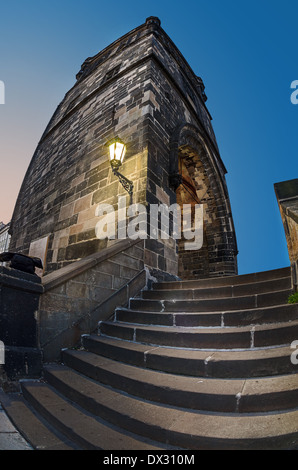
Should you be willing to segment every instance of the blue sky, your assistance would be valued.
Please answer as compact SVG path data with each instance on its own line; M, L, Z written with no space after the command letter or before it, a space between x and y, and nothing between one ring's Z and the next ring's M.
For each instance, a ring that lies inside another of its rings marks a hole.
M221 1L186 0L182 2L164 0L145 2L136 1L54 0L16 0L9 2L0 0L0 78L5 84L5 105L0 105L0 155L1 159L0 208L0 221L9 222L22 180L41 135L57 106L75 82L75 76L84 60L95 54L127 32L143 23L148 16L158 16L164 29L180 50L196 74L203 78L208 98L207 105L211 115L222 158L228 171L227 178L239 250L238 262L240 274L250 272L278 268L289 264L285 238L273 187L274 183L298 177L297 139L298 106L291 103L291 81L298 80L297 33L298 0L252 0L248 2L231 0Z

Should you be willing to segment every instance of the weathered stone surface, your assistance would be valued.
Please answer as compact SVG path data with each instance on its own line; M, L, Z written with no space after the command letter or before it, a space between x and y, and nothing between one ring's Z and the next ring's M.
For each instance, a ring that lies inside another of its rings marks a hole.
M38 308L39 302L39 298L43 291L39 276L32 275L10 268L0 267L0 339L6 345L28 347L37 347L37 331L35 314Z
M40 345L43 349L47 359L58 359L60 352L60 348L68 346L74 346L79 339L80 334L92 331L96 326L96 319L107 319L118 305L126 305L130 295L134 296L138 292L146 285L146 275L141 275L144 269L142 241L135 241L123 240L88 258L75 262L43 277L43 284L45 291L40 300L38 314L37 313Z
M292 264L298 260L298 179L293 179L295 180L285 181L280 183L276 183L274 186L276 195L278 202L285 231L289 254L290 260Z
M274 184L274 187L284 227L290 262L291 262L293 283L295 290L298 290L298 179L294 179L292 180L286 181Z
M106 142L117 135L127 143L127 153L121 170L134 184L133 202L148 204L162 204L183 203L185 191L182 185L176 195L172 182L177 179L179 158L183 160L186 170L205 209L205 242L202 250L191 254L183 252L183 247L171 238L159 241L158 250L153 249L150 238L145 243L145 262L150 269L177 275L187 278L213 277L237 273L237 248L225 178L226 170L221 160L206 104L203 80L197 77L171 40L160 26L160 20L147 19L145 23L124 36L93 57L86 60L77 76L77 81L57 108L42 137L30 164L22 185L12 220L11 229L11 249L27 252L32 241L49 235L46 265L46 274L102 249L108 245L96 238L95 226L99 219L95 214L96 207L104 202L117 208L118 196L127 195L109 166Z

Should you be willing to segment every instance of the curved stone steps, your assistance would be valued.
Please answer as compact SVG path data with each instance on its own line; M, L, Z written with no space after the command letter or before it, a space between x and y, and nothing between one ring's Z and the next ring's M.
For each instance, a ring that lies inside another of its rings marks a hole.
M6 413L14 425L21 430L22 436L32 445L35 450L78 450L78 447L66 437L60 434L46 422L43 419L21 394L15 393L9 396L3 392L0 392L0 402Z
M125 430L147 438L154 436L156 441L175 447L189 449L242 449L261 450L292 448L297 444L298 436L297 422L298 418L298 409L264 414L210 413L166 406L151 402L136 399L115 389L104 386L64 366L55 366L45 367L47 382L70 400L101 419L108 419L110 423ZM92 446L92 438L96 439L97 447L103 448L103 441L107 442L104 435L99 436L94 432L87 415L81 413L80 421L71 419L70 406L64 399L62 405L58 404L49 385L40 384L45 388L44 393L33 394L37 389L36 384L24 383L23 391L29 401L32 394L36 407L45 396L47 403L46 410L53 415L56 422L67 421L68 432L73 433L76 426L85 431L89 438ZM110 449L113 445L110 439L108 443ZM122 448L120 439L117 448ZM91 422L97 421L93 416Z
M298 340L298 305L287 305L287 298L291 292L290 269L286 269L236 277L154 284L151 291L143 291L138 298L131 299L127 308L120 307L115 310L113 321L100 322L97 333L82 336L79 350L62 350L63 365L52 364L44 366L44 383L23 382L22 386L24 398L46 422L69 441L84 449L150 450L157 449L236 449L298 449L298 382L297 365L291 359L291 354L297 355L291 343Z
M200 286L198 283L196 287L191 288L186 286L177 288L175 282L172 288L168 285L168 289L161 285L155 285L153 290L144 290L142 293L142 298L154 298L171 299L173 296L173 289L175 292L175 299L196 299L221 298L238 297L259 294L261 294L291 289L292 285L292 281L290 276L289 276L278 279L270 280L246 284L242 284L208 287Z
M151 370L118 362L87 351L65 350L63 354L62 360L65 365L103 384L144 399L174 406L198 410L243 413L282 410L298 407L298 374L283 375L270 378L238 379L224 379L192 377L182 376Z
M197 280L176 281L160 282L156 282L152 283L152 288L157 290L162 289L173 289L173 290L190 288L191 289L215 287L232 286L257 283L277 280L291 276L291 267L286 267L267 271L259 272L240 275L201 279Z
M130 299L129 308L133 309L157 312L207 312L250 309L267 307L277 305L283 305L287 303L287 299L292 292L291 288L290 289L258 294L254 294L236 297L220 298L201 298L197 290L190 291L194 297L185 299L180 297L179 291L149 291L143 291L142 295L147 298L136 298ZM165 298L167 292L169 293L169 299Z
M87 409L76 404L57 391L61 387L53 388L48 384L41 382L34 382L26 381L21 384L24 397L51 426L53 426L70 439L82 450L157 450L171 448L170 446L160 444L144 437L137 436L133 433L125 432L122 426L120 428L111 424L112 419L108 422L96 416L96 413L89 413ZM76 385L80 390L84 384L84 378L81 375ZM53 374L56 367L57 371L62 370L61 366L52 366ZM75 378L74 372L71 375ZM46 378L50 378L49 373ZM87 389L84 393L88 393Z
M159 346L170 346L178 348L185 348L208 349L212 348L221 349L244 349L280 346L290 344L298 338L298 320L291 322L267 324L253 326L233 327L176 327L162 326L142 325L120 322L101 322L99 326L99 333L106 336L136 342Z
M267 307L233 311L203 312L155 312L136 310L120 307L115 310L114 320L119 322L165 326L183 326L188 327L207 326L238 326L256 325L298 320L298 304L284 304Z
M239 350L223 350L219 351L215 349L203 351L193 349L158 347L117 339L95 335L83 335L82 340L83 345L86 350L117 361L150 369L181 375L188 375L198 377L231 378L240 378L270 376L293 373L297 372L297 366L293 365L290 359L293 350L290 346L261 349Z

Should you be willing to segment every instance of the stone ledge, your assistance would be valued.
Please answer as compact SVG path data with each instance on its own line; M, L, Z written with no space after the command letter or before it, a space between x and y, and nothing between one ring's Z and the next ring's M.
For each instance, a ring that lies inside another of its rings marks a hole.
M89 256L85 258L74 262L69 265L47 275L42 278L42 282L45 292L50 290L60 285L84 272L89 269L95 266L99 263L104 261L129 248L143 241L138 239L136 240L126 239L118 242L111 246Z
M41 280L38 276L31 274L15 269L3 266L0 266L0 275L4 275L15 278L25 280L23 281L31 282L37 284L41 284Z
M37 281L36 282L28 281L28 280L21 277L23 273L21 271L17 271L17 273L20 273L20 277L10 275L10 273L8 274L2 273L0 270L0 286L3 286L27 292L36 293L43 293L44 289L42 285ZM35 277L39 279L37 276Z

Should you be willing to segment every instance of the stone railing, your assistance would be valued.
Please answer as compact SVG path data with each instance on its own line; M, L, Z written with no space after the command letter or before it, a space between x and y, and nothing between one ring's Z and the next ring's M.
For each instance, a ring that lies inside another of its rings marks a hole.
M137 295L140 290L146 286L146 271L144 267L143 241L138 240L134 241L129 239L120 241L101 251L71 264L43 277L42 281L44 292L40 299L38 315L39 335L39 341L40 347L43 351L44 361L47 362L59 359L61 349L75 346L79 341L81 335L93 332L96 328L99 321L105 320L112 316L117 306L126 306L130 297Z

